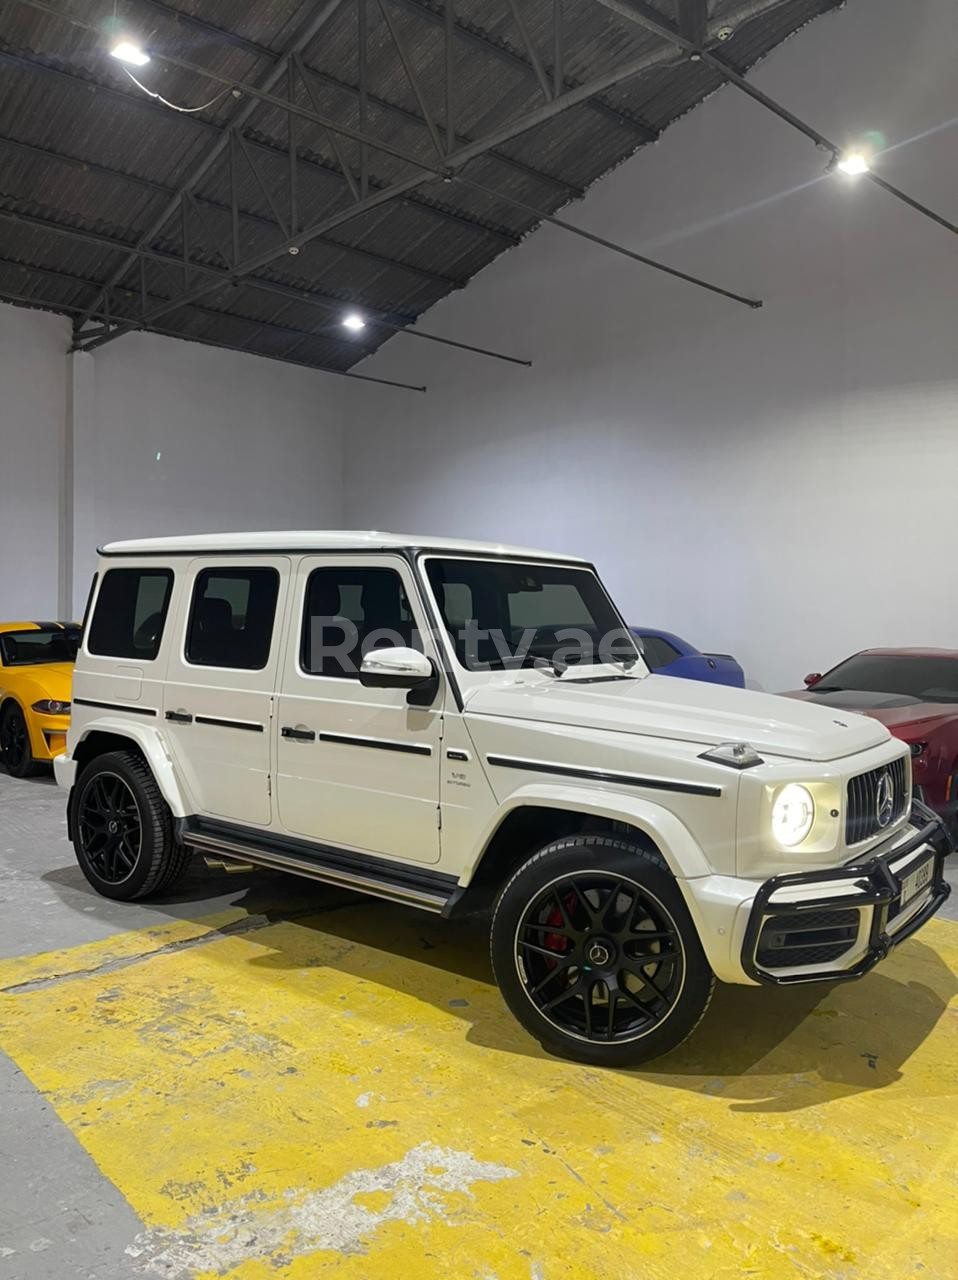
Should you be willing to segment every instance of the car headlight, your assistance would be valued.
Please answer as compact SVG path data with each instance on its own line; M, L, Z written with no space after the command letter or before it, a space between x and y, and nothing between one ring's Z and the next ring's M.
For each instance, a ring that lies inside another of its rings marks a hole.
M807 837L814 821L815 809L813 797L807 788L799 784L789 783L780 790L773 803L771 820L773 837L784 848L792 848L798 845Z
M43 714L60 715L69 713L71 705L69 701L65 702L54 700L40 700L32 704L32 709L36 712Z

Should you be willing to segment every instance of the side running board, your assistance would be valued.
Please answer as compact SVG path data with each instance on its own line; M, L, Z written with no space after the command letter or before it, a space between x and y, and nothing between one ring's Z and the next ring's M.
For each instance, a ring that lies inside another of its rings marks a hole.
M439 914L448 914L461 892L456 878L450 875L382 858L358 854L315 843L196 817L176 819L176 834L181 843L205 855L280 870L421 908Z

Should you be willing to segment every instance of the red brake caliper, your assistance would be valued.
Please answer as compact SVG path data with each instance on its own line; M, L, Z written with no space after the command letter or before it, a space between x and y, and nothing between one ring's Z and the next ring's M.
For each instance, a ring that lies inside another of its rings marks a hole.
M559 933L549 933L544 936L544 946L550 950L563 954L570 946L570 939ZM552 910L546 919L545 924L557 927L563 925L563 917L557 905ZM575 895L570 893L564 901L565 910L570 919L575 905ZM547 958L546 962L551 968L555 967L557 961Z

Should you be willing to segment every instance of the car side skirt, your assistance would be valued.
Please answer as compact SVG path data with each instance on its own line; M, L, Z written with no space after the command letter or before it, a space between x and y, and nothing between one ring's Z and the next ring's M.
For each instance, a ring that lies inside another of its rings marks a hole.
M185 845L202 854L284 871L416 907L439 914L449 915L462 890L454 876L392 860L197 816L189 816L176 821L176 837Z

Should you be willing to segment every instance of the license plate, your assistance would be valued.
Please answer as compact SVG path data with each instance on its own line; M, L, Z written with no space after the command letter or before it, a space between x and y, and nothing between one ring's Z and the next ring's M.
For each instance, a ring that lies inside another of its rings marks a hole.
M902 909L931 885L933 877L934 865L934 857L929 857L914 870L902 879L902 886L900 898L900 909Z

